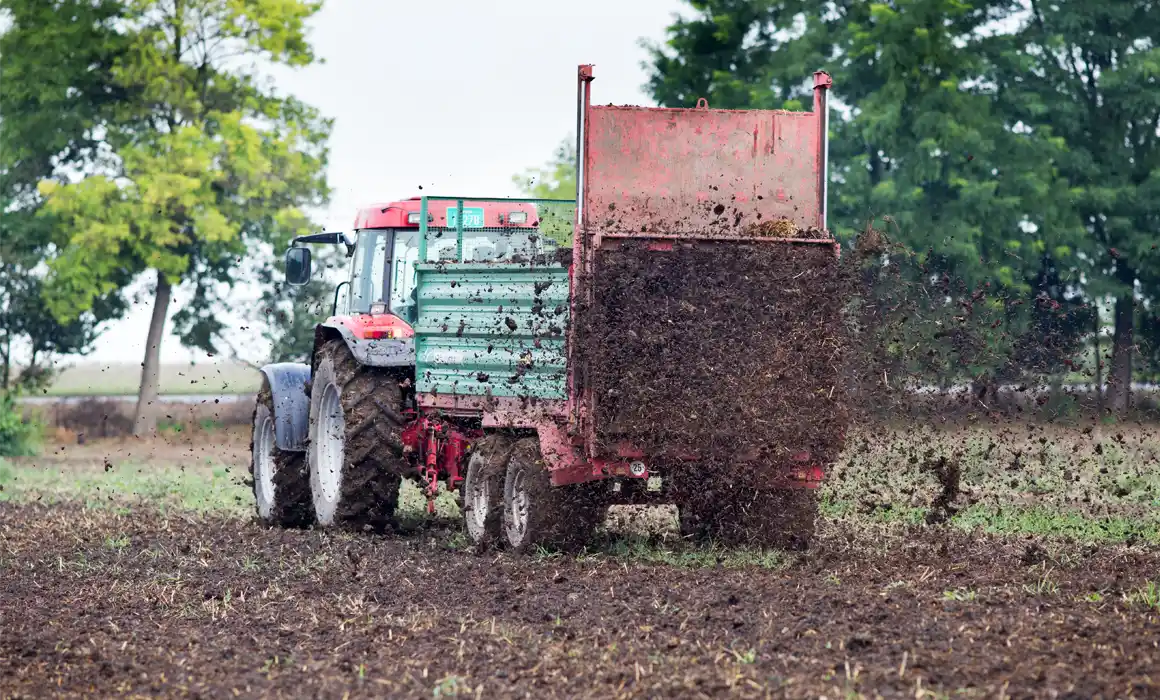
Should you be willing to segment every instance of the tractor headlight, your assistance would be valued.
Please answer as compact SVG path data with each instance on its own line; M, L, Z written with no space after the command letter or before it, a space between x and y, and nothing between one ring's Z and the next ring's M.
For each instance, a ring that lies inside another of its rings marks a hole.
M419 224L420 220L421 212L411 212L407 214L407 224Z
M508 213L508 222L511 224L526 224L528 215L526 211L516 211Z

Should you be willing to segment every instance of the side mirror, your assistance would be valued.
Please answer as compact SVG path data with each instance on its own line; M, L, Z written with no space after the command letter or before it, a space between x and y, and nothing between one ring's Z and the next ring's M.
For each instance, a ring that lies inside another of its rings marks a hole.
M303 286L309 281L311 273L311 251L305 247L293 247L287 250L285 257L285 273L287 282L293 286Z

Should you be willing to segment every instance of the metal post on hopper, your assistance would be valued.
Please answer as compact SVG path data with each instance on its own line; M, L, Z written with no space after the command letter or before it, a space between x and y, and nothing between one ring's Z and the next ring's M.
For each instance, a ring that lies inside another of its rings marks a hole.
M827 227L828 209L828 124L829 120L828 97L828 91L832 86L832 78L826 71L815 71L814 76L814 114L818 115L819 125L819 158L820 164L819 173L818 194L820 205L820 215L819 228L824 231Z

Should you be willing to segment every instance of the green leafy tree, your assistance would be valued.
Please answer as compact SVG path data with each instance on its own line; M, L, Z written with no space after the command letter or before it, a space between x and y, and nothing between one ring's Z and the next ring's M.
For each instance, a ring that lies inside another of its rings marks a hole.
M262 314L263 334L271 346L269 362L292 362L309 363L314 343L316 324L331 315L334 307L336 287L329 278L335 275L326 273L340 270L348 261L334 249L314 245L314 267L324 271L322 275L315 274L307 284L297 287L286 284L282 278L281 268L276 264L264 265L258 273L263 292L260 305Z
M50 384L55 374L54 359L60 356L87 352L96 338L98 325L101 321L122 316L125 306L123 298L117 293L97 298L86 313L62 323L46 309L43 297L44 286L43 273L39 268L52 239L34 235L41 229L34 223L21 222L4 229L5 235L0 241L0 392L10 389L26 391L44 389ZM34 215L28 211L15 211L3 216L5 223ZM17 354L21 349L23 356L20 368L16 366Z
M552 158L543 166L528 170L512 177L512 182L528 197L547 199L576 199L576 171L577 157L574 136L564 139L558 146Z
M124 4L110 0L0 0L0 165L0 388L39 389L52 380L54 356L87 351L101 322L122 315L126 304L117 292L96 299L88 311L62 323L47 309L42 296L45 272L41 263L51 250L67 242L67 231L36 215L43 203L36 186L42 179L56 177L64 181L95 166L107 154L99 137L99 126L127 94L112 81L113 66L128 45L114 27L121 18ZM15 367L18 357L24 368Z
M248 251L263 241L281 249L290 237L313 229L302 209L323 203L328 193L323 173L330 123L309 106L264 87L257 72L243 68L240 58L300 68L316 60L305 37L305 23L321 4L304 0L132 0L116 28L128 46L112 65L113 84L127 96L99 125L103 145L112 155L108 164L71 183L43 181L44 211L68 231L68 239L48 260L49 273L44 296L49 309L62 323L89 311L98 299L117 291L124 273L153 279L153 309L144 360L134 430L140 435L156 423L148 407L156 399L160 345L173 287L184 282L193 287L192 301L174 316L176 330L186 344L215 352L225 329L216 314Z
M1118 414L1128 408L1136 343L1135 330L1141 319L1140 303L1155 301L1160 285L1160 113L1160 15L1150 3L1132 2L1101 3L1088 0L1029 1L1029 12L1015 31L991 39L988 49L994 63L993 79L1001 109L1009 121L1066 146L1053 163L1067 191L1055 204L1074 216L1084 240L1076 244L1080 255L1072 262L1085 277L1084 289L1092 298L1114 297L1112 353L1107 407Z
M513 176L512 181L526 197L541 199L559 199L574 200L577 196L576 167L577 163L576 146L574 138L565 138L557 148L552 158L544 165ZM571 206L540 205L541 220L540 225L541 232L561 245L571 245L575 219L575 208Z
M1066 142L1021 127L1007 110L995 80L995 54L1006 49L994 41L995 24L1018 11L1018 3L982 0L913 0L903 3L834 2L820 5L789 0L691 0L694 15L674 21L664 45L651 44L649 90L665 106L689 106L700 96L716 107L810 109L813 71L823 68L835 76L831 137L830 226L845 240L875 221L913 254L913 275L897 279L892 292L927 298L943 275L957 282L936 309L925 303L899 332L923 350L957 358L953 365L930 370L926 376L991 381L1000 376L1055 371L1087 329L1078 257L1085 235L1067 201L1070 190L1057 165L1067 152ZM977 311L967 318L973 335L994 351L961 358L945 343L939 317L966 303ZM1031 368L1032 353L1019 353L1043 328L1042 308L1031 302L1042 294L1050 297L1057 331L1068 336L1050 357L1041 354Z

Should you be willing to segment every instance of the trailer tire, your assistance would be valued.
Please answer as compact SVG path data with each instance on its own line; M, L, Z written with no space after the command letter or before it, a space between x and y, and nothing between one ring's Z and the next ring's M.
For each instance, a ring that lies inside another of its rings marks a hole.
M285 451L278 448L275 442L275 420L272 390L267 379L263 378L262 386L257 396L252 421L250 474L254 491L256 517L260 523L268 527L299 528L309 527L314 519L313 507L305 452Z
M587 542L602 519L607 504L597 496L598 491L591 483L554 487L540 451L539 441L536 437L519 440L512 448L505 469L503 514L504 518L504 540L515 553L524 553L540 547L568 551L580 548Z
M818 510L817 492L812 489L799 488L767 490L743 489L736 492L714 526L713 538L723 545L781 549L787 551L803 551L808 549L815 533Z
M402 390L399 379L388 371L360 364L342 339L330 339L317 349L310 386L310 437L309 444L310 484L317 525L326 527L383 532L394 526L401 481L406 468L401 435L404 420L402 416Z
M493 434L486 436L475 445L468 462L465 479L458 498L467 533L473 544L481 550L490 547L501 539L503 531L505 469L512 446L512 439L506 436Z
M775 492L780 503L779 513L775 518L778 525L779 538L776 546L789 551L804 551L809 549L815 535L819 513L819 494L816 489L803 488L783 489Z
M728 547L744 546L799 551L807 550L814 535L818 510L817 491L812 489L757 489L734 484L726 486L705 483L707 478L688 471L677 479L676 499L681 537L695 541L710 541Z

